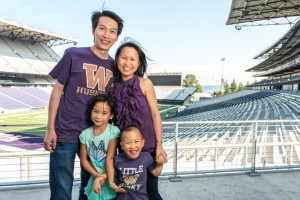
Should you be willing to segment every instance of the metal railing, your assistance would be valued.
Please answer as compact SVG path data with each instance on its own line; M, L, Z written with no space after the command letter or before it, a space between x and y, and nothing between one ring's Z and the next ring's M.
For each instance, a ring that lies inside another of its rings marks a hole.
M271 121L216 121L210 122L206 121L196 122L163 122L163 144L168 156L169 162L164 165L162 176L168 176L172 182L180 180L180 176L187 175L196 176L194 175L229 173L238 172L247 173L250 175L254 175L263 170L288 170L300 168L300 120L275 120ZM31 142L32 138L36 141L42 141L42 137L29 137L26 133L30 133L33 129L36 130L32 125L20 126L16 125L12 126L0 126L0 185L8 185L27 184L44 183L48 182L49 153L43 150L42 143ZM74 176L77 181L79 179L80 169L78 156L76 159ZM7 128L14 129L18 129L18 131L7 131ZM33 147L36 149L29 149Z

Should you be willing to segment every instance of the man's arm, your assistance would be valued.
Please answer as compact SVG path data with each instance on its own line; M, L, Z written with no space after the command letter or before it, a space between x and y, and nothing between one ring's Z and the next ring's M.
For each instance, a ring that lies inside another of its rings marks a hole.
M53 152L53 151L56 147L57 136L55 130L55 121L59 105L61 96L64 88L64 85L60 84L57 80L56 82L51 93L49 104L48 113L48 119L47 132L44 138L44 149L48 151Z

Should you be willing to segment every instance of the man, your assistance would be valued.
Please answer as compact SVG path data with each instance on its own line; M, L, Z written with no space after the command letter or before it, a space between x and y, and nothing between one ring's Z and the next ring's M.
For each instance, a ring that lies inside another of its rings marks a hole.
M94 37L94 44L90 47L73 47L66 50L62 58L49 74L57 80L54 86L50 97L48 119L47 132L44 139L44 146L45 150L50 151L50 167L49 178L51 193L51 200L70 200L72 197L74 163L76 155L79 153L79 133L91 125L87 111L87 106L92 97L107 92L114 80L115 76L114 60L109 54L110 48L114 45L122 31L123 27L123 21L116 13L109 11L94 11L91 18L92 24L92 33ZM87 199L83 192L89 178L82 168L81 178L82 182L81 186L79 199Z

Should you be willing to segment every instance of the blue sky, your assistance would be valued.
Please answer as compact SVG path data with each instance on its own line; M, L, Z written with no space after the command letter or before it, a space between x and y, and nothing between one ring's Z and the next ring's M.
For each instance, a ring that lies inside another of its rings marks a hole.
M125 37L131 37L140 42L147 51L148 57L152 59L149 66L148 72L182 72L184 76L191 73L196 75L201 85L220 84L223 65L223 75L225 80L245 83L254 81L251 73L244 71L263 61L251 59L256 55L274 43L290 29L289 25L253 27L245 27L238 31L232 26L225 26L230 10L231 0L212 0L208 1L190 0L183 1L165 0L153 0L149 1L143 0L88 0L82 1L76 0L72 1L60 0L0 0L0 16L6 19L11 20L31 26L79 39L77 46L91 46L93 41L90 18L92 11L102 8L104 2L104 8L118 13L125 21L124 30L117 43L111 50L112 57L120 41ZM53 49L61 56L68 45L62 45ZM225 58L224 64L220 59Z

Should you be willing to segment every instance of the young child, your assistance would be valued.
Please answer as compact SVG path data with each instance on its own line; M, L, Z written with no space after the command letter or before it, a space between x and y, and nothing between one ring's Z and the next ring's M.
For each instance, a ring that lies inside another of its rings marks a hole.
M120 136L120 146L124 152L121 153L115 156L114 161L114 168L115 168L118 180L117 183L118 186L116 191L118 192L116 200L136 200L134 199L148 200L147 187L147 172L149 172L156 177L160 175L164 164L156 164L149 152L141 152L144 145L145 141L141 132L140 129L134 126L130 126L123 129Z
M119 137L120 131L117 127L112 125L108 123L113 117L114 105L110 98L107 95L103 94L94 98L89 108L91 112L90 118L94 125L86 129L81 133L79 137L80 141L80 160L83 168L91 174L91 176L87 185L85 188L85 193L89 200L109 200L116 197L116 193L110 188L106 180L105 160L109 149L109 153L114 154L110 156L114 156L116 152L117 142L117 138Z
M143 77L147 67L147 57L138 43L133 41L126 41L116 50L115 60L118 70L119 79L113 85L109 93L113 98L116 105L114 121L116 126L121 130L128 126L133 125L139 128L141 131L145 140L145 144L142 150L144 152L149 152L156 162L162 164L167 162L167 156L162 146L162 124L158 108L156 96L153 85L150 79L144 78ZM149 173L148 172L147 185L147 190L150 200L158 200L162 199L158 191L158 178ZM113 158L107 155L107 167L106 165L109 185L114 189L113 180L114 182Z

